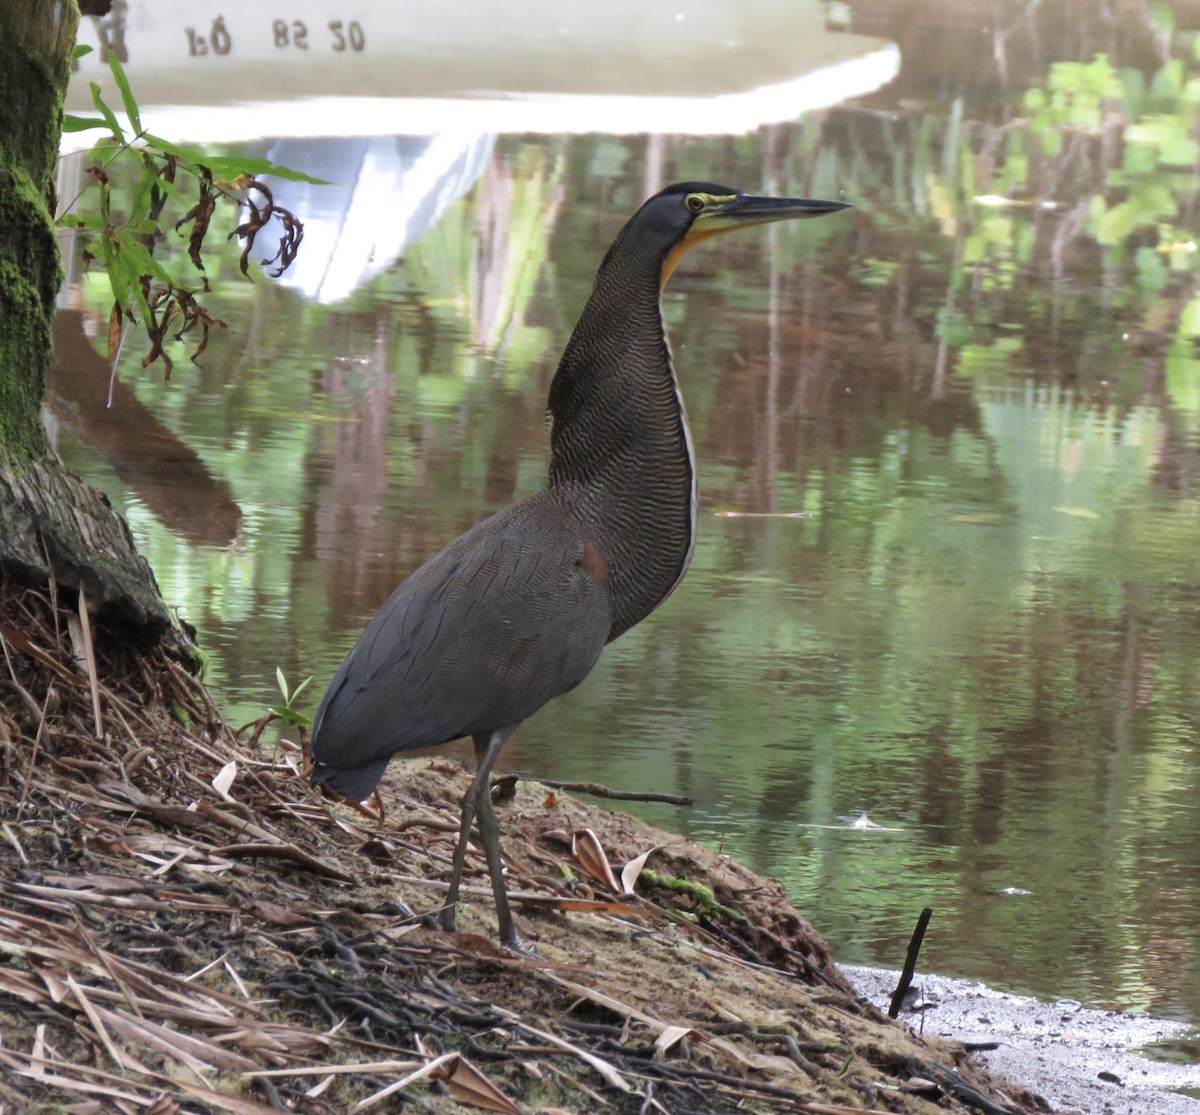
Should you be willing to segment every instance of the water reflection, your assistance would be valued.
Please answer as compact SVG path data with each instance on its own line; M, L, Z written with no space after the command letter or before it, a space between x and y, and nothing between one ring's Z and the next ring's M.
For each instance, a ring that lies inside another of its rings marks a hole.
M647 807L646 814L780 876L846 960L897 964L921 906L937 909L924 956L935 967L1057 997L1200 1017L1200 727L1195 703L1200 659L1200 306L1184 238L1197 188L1159 116L1193 129L1197 109L1183 92L1197 75L1190 40L1166 38L1176 60L1167 68L1138 27L1116 41L1101 12L1078 3L1070 33L1042 10L998 8L1008 22L934 25L876 13L862 31L948 43L946 51L909 51L898 83L871 99L745 138L500 137L474 189L346 303L320 307L277 285L226 291L220 313L234 325L197 372L136 384L138 396L229 485L245 517L238 548L190 547L159 525L130 490L106 477L169 595L203 631L236 720L271 700L273 671L326 678L357 631L400 578L474 521L544 482L547 384L601 253L629 211L660 182L703 177L815 196L852 196L855 220L776 231L689 256L663 301L697 440L705 515L693 570L669 605L610 648L589 682L527 723L507 759L530 773L690 794L695 810ZM839 819L865 811L889 832L847 829ZM1029 203L988 208L974 199L995 194ZM84 470L89 457L67 437L64 450Z
M100 455L161 525L194 543L221 546L235 541L243 519L227 482L216 477L193 448L157 419L154 411L143 404L129 385L111 376L109 362L96 351L86 333L85 314L79 310L64 308L56 316L54 332L55 363L47 375L45 405L55 426L64 425L74 437Z
M330 137L315 139L280 139L268 147L267 156L277 165L304 169L306 174L323 180L323 185L270 179L275 202L304 217L305 250L279 280L324 304L340 301L387 268L443 215L447 207L467 192L477 180L491 156L493 137L485 135L444 135L432 137Z
M136 78L145 126L157 135L214 142L248 140L265 134L305 136L523 132L560 133L738 133L797 116L879 87L895 76L900 56L891 42L829 28L824 7L813 0L744 0L735 6L714 0L695 0L684 8L617 0L601 7L568 0L506 8L500 18L487 0L444 7L322 4L320 11L294 9L286 20L257 3L209 17L184 0L131 5L118 0L109 16L83 22L78 39L100 49L81 60L66 101L69 112L91 108L88 81L98 82L112 106L122 103L105 64L113 50Z

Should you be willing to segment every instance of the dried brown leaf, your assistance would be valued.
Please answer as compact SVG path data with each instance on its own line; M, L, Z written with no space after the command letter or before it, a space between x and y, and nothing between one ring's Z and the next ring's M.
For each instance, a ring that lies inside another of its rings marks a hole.
M491 1083L467 1058L460 1056L439 1074L460 1102L484 1110L500 1112L504 1115L520 1115L520 1109Z
M227 974L237 989L241 998L245 1000L251 1000L253 997L246 986L244 982L237 972L227 959L222 958L222 964Z
M615 894L621 893L621 888L615 877L607 856L596 834L590 829L577 829L572 834L572 853L585 872L607 887Z
M235 760L231 760L223 766L213 778L211 784L220 797L228 801L232 800L230 796L229 791L238 774L238 765Z
M45 1049L45 1023L39 1023L36 1028L34 1045L32 1051L31 1064L37 1063L32 1073L35 1077L44 1075Z
M278 1108L254 1101L218 1092L181 1080L175 1082L177 1087L217 1110L229 1112L233 1115L278 1115Z
M43 1005L50 1001L51 996L41 987L28 977L13 971L4 966L0 966L0 992L30 1004Z
M671 1048L685 1038L692 1036L698 1036L693 1027L678 1025L666 1026L654 1041L655 1052L654 1056L656 1060L661 1060Z
M84 588L80 586L78 598L78 616L80 624L86 670L91 693L95 736L97 740L104 739L104 727L101 710L99 687L99 677L90 620L90 613Z
M421 1079L437 1073L449 1061L458 1058L459 1054L451 1052L440 1056L377 1092L363 1099L349 1109L348 1115L353 1115L378 1103Z
M743 1068L750 1068L774 1074L803 1075L799 1066L792 1059L780 1055L764 1054L751 1050L742 1050L724 1039L697 1032L696 1039L707 1048L716 1052L731 1063Z
M116 1045L109 1034L100 1016L100 1009L93 1005L79 984L68 973L66 980L76 1000L90 1021L94 1030L112 1059L121 1068L148 1075L152 1071L128 1051Z
M138 1019L124 1012L96 1006L95 1011L107 1026L127 1039L155 1049L172 1057L198 1072L209 1067L238 1071L247 1071L255 1067L256 1062L247 1057L177 1030L170 1030L148 1019Z
M176 1115L180 1110L180 1104L168 1095L164 1093L153 1100L141 1115Z
M267 858L284 860L323 876L343 882L354 882L353 877L335 868L304 851L296 845L282 842L255 843L227 845L213 849L215 855L237 858Z
M518 1023L519 1029L575 1056L586 1063L604 1078L610 1086L624 1093L632 1092L632 1086L613 1066L596 1055L553 1034L524 1023Z
M310 1065L273 1069L253 1069L246 1072L246 1077L273 1078L285 1078L312 1075L346 1075L359 1073L410 1072L423 1067L423 1062L411 1060L393 1060L380 1061Z
M189 240L189 255L197 270L204 271L201 251L215 208L216 200L209 183L202 180L199 185L200 192L197 204L177 222L175 227L177 231L186 223L193 222Z
M45 967L40 966L35 969L43 980L53 1002L57 1004L63 1002L69 993L68 985L58 974Z
M656 845L628 862L623 868L621 874L621 894L633 894L639 877L650 855L662 845Z
M0 623L0 637L54 672L62 679L80 688L85 684L81 678L46 651L36 644L21 630L8 624Z
M123 320L119 304L115 300L110 311L107 336L107 356L110 366L114 363L119 352L123 328Z
M582 984L566 979L548 971L543 977L576 994L585 999L603 1007L622 1017L645 1024L657 1033L666 1028L666 1024L638 1008L624 1003L613 997Z
M146 892L146 884L139 879L104 873L91 873L84 875L72 875L46 874L43 878L47 885L72 890L85 891L102 894L125 894Z
M289 927L295 927L315 924L312 916L299 913L292 909L281 904L263 900L253 903L249 908L250 912L262 919L278 925Z
M83 1081L44 1071L42 1066L35 1068L19 1068L15 1070L19 1075L31 1078L48 1087L57 1087L69 1092L74 1092L91 1095L102 1095L112 1099L125 1100L147 1106L153 1097L138 1093ZM279 1115L274 1110L264 1109L271 1115Z

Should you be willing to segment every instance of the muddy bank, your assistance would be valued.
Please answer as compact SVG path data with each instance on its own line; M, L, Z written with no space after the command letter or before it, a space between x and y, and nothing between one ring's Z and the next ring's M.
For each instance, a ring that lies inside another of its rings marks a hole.
M1049 1003L992 989L983 984L937 976L919 976L916 981L925 1005L918 1012L906 1011L902 1017L926 1035L971 1045L997 1042L997 1049L973 1055L996 1074L1019 1082L1048 1100L1058 1110L1094 1115L1200 1115L1200 1071L1194 1038L1192 1063L1167 1060L1140 1051L1156 1044L1172 1045L1195 1030L1181 1023L1116 1012L1086 1009L1072 999ZM861 992L884 1011L899 974L895 972L860 967L841 968ZM1179 1093L1189 1089L1194 1096Z

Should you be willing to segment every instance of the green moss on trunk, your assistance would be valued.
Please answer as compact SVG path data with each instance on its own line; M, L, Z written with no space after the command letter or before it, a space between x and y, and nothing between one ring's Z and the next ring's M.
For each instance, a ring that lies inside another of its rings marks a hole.
M70 73L70 56L79 17L74 0L6 0L0 7L0 103L9 107L0 116L0 287L5 296L0 302L0 445L27 457L44 449L45 437L39 414L45 371L52 354L51 324L61 271L53 224L53 184L61 129L62 99Z
M53 185L61 132L62 108L79 14L74 0L0 0L0 103L7 107L0 114L0 603L13 584L42 586L52 578L61 597L82 589L99 620L150 643L170 631L170 619L147 563L137 552L127 526L102 495L68 472L50 451L40 417L45 372L52 357L52 326L62 270L53 221Z

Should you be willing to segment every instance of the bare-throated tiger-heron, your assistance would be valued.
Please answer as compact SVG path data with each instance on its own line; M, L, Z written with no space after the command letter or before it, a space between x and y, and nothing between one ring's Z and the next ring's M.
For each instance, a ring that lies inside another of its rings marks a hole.
M670 186L645 202L618 234L599 266L594 286L552 380L548 403L552 426L548 486L479 523L411 574L382 606L336 672L315 716L312 739L313 780L357 801L372 794L394 754L472 736L478 771L462 802L461 828L440 924L451 930L469 837L476 820L491 878L502 943L520 948L505 888L496 817L489 794L490 772L505 741L526 718L585 679L605 646L650 614L680 584L691 559L697 529L696 472L689 428L661 315L660 293L683 253L695 244L725 232L773 221L821 216L849 207L841 202L755 196L712 183L689 182Z

